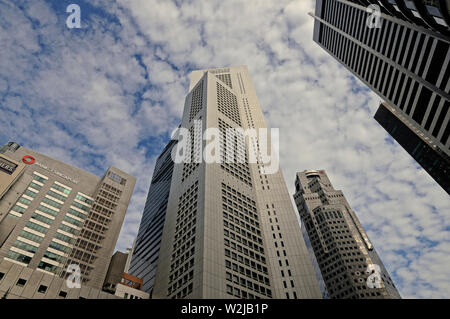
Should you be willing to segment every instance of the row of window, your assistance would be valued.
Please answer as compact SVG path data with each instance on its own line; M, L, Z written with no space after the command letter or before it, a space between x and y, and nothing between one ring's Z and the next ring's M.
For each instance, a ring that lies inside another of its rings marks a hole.
M194 118L202 108L203 102L203 81L202 79L193 90L192 92L191 99L190 112L189 121L192 121Z
M435 125L430 133L437 138L440 136L440 141L445 145L450 134L450 129L444 121L446 115L449 110L450 102L445 100L440 96L407 75L399 69L381 59L327 26L323 26L323 45L334 53L339 59L383 96L394 105L397 105L416 122L428 131L436 117ZM403 48L399 51L399 55L408 54L403 61L411 66L418 66L413 71L444 91L447 85L450 67L446 70L447 78L438 76L443 68L442 64L448 52L448 44L423 34L416 34L411 36L411 44L410 49ZM425 46L423 57L417 48L417 53L411 58L414 43L417 38L419 48ZM431 60L428 70L425 76L425 68L429 55ZM409 42L405 40L401 43L405 46ZM436 82L439 78L443 79L440 84Z
M270 298L272 297L272 293L270 289L266 288L266 287L256 283L243 277L238 276L233 274L229 272L226 272L226 280L236 285L242 286L241 287L241 291L243 287L244 288L269 297ZM267 286L268 284L268 279L267 281Z
M216 82L217 98L218 111L226 116L234 122L240 127L242 126L241 123L240 114L236 96L226 88L218 82Z
M233 133L230 137L230 133L233 128L220 118L218 118L218 122L220 133L220 148L221 168L229 174L250 186L252 186L252 182L245 144L245 139L241 133L233 130ZM232 160L228 160L229 154L224 155L229 148L234 152L234 157ZM230 146L229 143L233 143Z
M195 235L198 189L198 181L196 181L178 198L178 208L175 228L176 226L175 242L172 248L172 259L170 269L171 271L169 279L173 284L168 287L168 296L172 295L172 297L183 298L193 290L186 288L192 285L193 275L185 275L190 268L194 266L195 242ZM180 249L184 247L184 250Z
M31 203L34 198L35 197L38 190L36 192L36 190L33 186L35 185L40 188L40 186L33 182L31 182L26 190L18 200L11 210L10 209L9 215L15 217L21 217ZM33 174L33 180L41 181L42 180L44 184L45 183L45 179L35 174Z

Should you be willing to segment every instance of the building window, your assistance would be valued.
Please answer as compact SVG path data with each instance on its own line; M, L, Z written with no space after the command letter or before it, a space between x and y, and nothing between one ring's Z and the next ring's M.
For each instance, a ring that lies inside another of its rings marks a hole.
M47 289L47 286L43 285L40 285L38 289L38 292L41 293L45 293Z
M16 286L22 287L26 284L27 280L21 278L17 281Z

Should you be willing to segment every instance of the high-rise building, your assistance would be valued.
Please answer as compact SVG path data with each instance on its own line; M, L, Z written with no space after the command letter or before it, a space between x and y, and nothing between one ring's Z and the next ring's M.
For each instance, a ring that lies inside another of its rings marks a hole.
M320 291L300 228L282 173L278 170L269 170L278 164L274 159L270 162L263 159L265 145L272 150L270 143L264 145L262 134L247 139L243 130L267 128L246 66L192 71L189 92L186 98L181 127L190 133L187 139L193 147L184 154L189 159L174 164L165 218L159 252L159 259L152 294L154 298L321 298ZM138 235L135 255L139 254L139 246L152 245L153 238L144 239ZM216 159L207 158L209 144L218 146L209 154ZM181 153L182 145L179 139L175 153ZM132 267L138 267L138 260Z
M158 264L162 235L165 221L174 164L171 157L172 150L176 144L176 140L171 140L166 146L158 158L154 170L153 175L140 225L137 237L135 241L129 272L133 275L143 279L143 290L152 295L153 288Z
M357 217L340 190L335 190L324 170L307 170L297 174L295 184L296 190L294 198L303 226L307 233L329 295L332 298L344 299L401 298L394 284Z
M110 167L102 178L96 176L85 171L26 148L25 147L4 147L0 158L0 162L8 161L8 169L0 171L0 186L4 194L0 201L0 260L6 260L46 274L66 278L75 271L76 265L80 268L81 283L86 286L101 289L135 184L135 178L114 167Z
M378 6L383 13L436 32L442 33L443 35L450 36L450 0L380 0L348 0L356 4L367 6L371 4Z
M359 2L368 5L368 1L317 0L314 17L315 21L313 39L318 44L384 100L400 115L409 121L411 127L427 140L431 142L436 150L450 156L450 50L450 37L434 31L433 27L424 28L420 21L428 21L427 14L419 4L427 2L427 10L436 13L436 1L403 1L397 0L381 1L384 5L383 13L389 8L397 16L381 13L378 23L373 12L367 12L365 6L355 4ZM448 21L448 11L441 9L449 7L446 1L446 7L442 6L439 12L445 18L437 21ZM411 20L414 15L414 23L408 22L408 15ZM416 10L410 10L415 3ZM403 19L396 17L403 14ZM439 6L445 2L440 1Z
M443 152L419 131L415 127L411 122L402 115L397 112L394 108L383 102L380 105L374 117L377 121L424 169L449 195L450 193L450 157Z

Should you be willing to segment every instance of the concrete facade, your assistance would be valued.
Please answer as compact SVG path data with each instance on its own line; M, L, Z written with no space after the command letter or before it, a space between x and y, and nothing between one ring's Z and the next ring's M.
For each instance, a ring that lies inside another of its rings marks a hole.
M115 296L122 299L149 299L149 295L147 292L137 289L128 286L120 283L116 286Z
M301 235L300 227L281 172L265 173L268 163L263 163L257 153L258 163L249 162L249 144L253 143L254 149L259 149L260 138L246 139L241 133L229 141L226 136L229 128L257 129L267 128L247 67L241 66L227 68L192 71L189 93L186 98L181 127L189 130L193 147L190 163L175 163L166 213L153 294L154 298L322 298L305 243ZM223 133L220 139L220 161L212 163L195 160L201 157L207 141L201 140L204 130L214 128ZM225 159L226 142L233 148L244 152L245 161L239 163L231 163Z
M22 175L26 165L22 162L18 162L0 153L0 167L1 165L0 172L1 176L0 181L0 201L4 196ZM0 212L0 222L5 215Z
M81 271L82 285L102 289L109 262L115 246L135 183L135 178L116 168L110 167L102 178L24 147L14 149L8 149L2 154L16 162L26 164L22 174L12 185L0 201L0 231L0 260L8 260L38 271L64 278L72 274L66 270L69 265L78 265ZM0 172L0 180L6 176Z
M13 299L118 299L119 297L102 291L96 288L85 286L81 286L81 288L68 288L66 280L55 275L37 270L15 263L3 259L0 263L0 298Z
M112 284L116 285L114 284L120 283L121 279L122 279L126 264L128 256L128 254L118 251L116 251L111 258L111 259L106 276L104 286L106 285L108 286Z
M308 170L296 174L296 192L294 197L302 223L312 247L321 272L321 276L325 283L328 295L335 299L381 299L400 298L399 293L357 217L340 190L335 190L324 170ZM368 286L371 279L376 281L377 285L373 287ZM379 277L373 274L379 266Z

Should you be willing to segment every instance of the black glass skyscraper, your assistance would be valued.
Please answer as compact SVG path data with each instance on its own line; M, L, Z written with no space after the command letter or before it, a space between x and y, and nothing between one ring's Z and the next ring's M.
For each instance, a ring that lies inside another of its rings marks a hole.
M413 126L402 116L398 114L394 109L385 103L381 103L374 117L377 121L424 169L449 195L450 193L450 157L441 151L429 140L420 135L420 131L415 131Z
M366 11L368 6L375 1L317 0L314 17L315 21L313 40L336 59L391 106L398 114L406 119L414 131L431 143L436 151L450 156L450 110L450 39L447 35L448 7L435 1L376 1L377 4L382 4L378 24L373 11ZM441 26L431 23L430 17ZM435 174L434 179L440 179ZM427 12L422 9L424 5Z
M172 150L178 141L171 140L166 146L157 160L155 167L143 214L130 267L130 274L143 279L143 290L151 294L152 292L158 263L159 253L167 206L170 191L172 175L174 166L171 155Z

